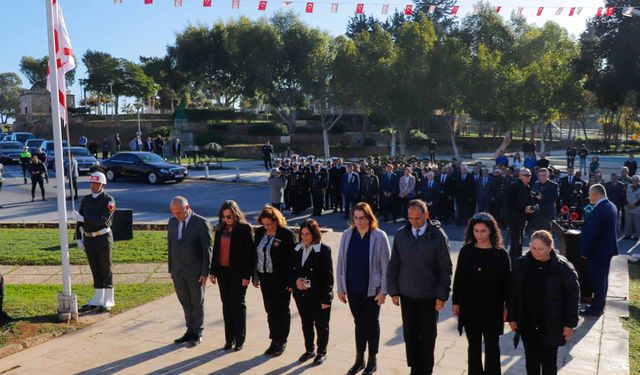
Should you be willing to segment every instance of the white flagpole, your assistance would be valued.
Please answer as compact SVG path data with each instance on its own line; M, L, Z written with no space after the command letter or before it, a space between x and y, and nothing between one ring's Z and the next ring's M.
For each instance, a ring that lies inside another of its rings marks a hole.
M71 288L70 265L67 224L66 201L64 178L64 172L62 145L61 122L58 97L59 87L54 36L54 29L52 0L44 0L46 4L49 57L49 73L52 122L54 141L55 169L59 173L56 173L56 188L62 267L63 292L58 295L58 318L61 320L77 320L78 315L77 300L77 296L72 293Z

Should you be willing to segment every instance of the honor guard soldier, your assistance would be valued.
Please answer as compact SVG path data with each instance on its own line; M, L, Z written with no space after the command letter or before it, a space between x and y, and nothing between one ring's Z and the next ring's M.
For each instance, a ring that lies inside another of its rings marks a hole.
M362 201L368 203L376 212L378 209L378 205L379 183L379 179L374 173L373 166L367 166L365 176L361 180L361 197Z
M286 158L283 160L283 164L280 170L282 175L286 180L286 186L284 192L284 210L289 210L291 207L291 192L290 187L291 181L291 177L293 170L291 163L291 159Z
M90 184L91 194L84 197L81 202L78 212L73 211L77 222L77 229L78 247L86 252L94 282L94 296L78 312L88 312L96 309L100 312L109 312L115 304L111 265L113 244L113 235L111 229L113 214L116 207L114 198L104 192L107 181L105 175L99 171L90 175Z
M292 209L293 214L299 214L307 208L305 205L309 198L309 188L307 182L306 173L301 170L298 163L293 163L293 171L290 180L291 201Z
M312 176L311 183L311 192L313 207L313 216L320 216L323 210L324 196L328 186L328 173L322 170L321 164L317 161L314 165L314 172Z

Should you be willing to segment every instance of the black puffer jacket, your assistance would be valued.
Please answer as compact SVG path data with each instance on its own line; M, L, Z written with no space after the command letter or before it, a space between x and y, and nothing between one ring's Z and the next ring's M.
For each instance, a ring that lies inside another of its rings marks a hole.
M576 272L570 262L562 256L557 255L555 251L551 251L550 266L546 282L545 317L545 325L544 329L546 341L549 346L563 346L565 341L562 335L563 327L569 327L573 328L577 326L580 296L579 286ZM522 327L524 313L523 309L524 303L523 293L524 287L524 280L528 263L534 261L533 255L529 252L513 262L511 280L511 295L508 302L508 322L517 322L518 327Z

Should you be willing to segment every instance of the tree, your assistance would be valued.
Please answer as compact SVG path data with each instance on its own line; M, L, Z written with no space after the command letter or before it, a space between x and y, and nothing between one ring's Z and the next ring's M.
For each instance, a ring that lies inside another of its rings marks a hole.
M20 96L22 92L22 87L21 89L22 82L18 75L12 72L0 73L0 123L6 124L9 118L13 118L19 112L20 102Z
M26 76L32 87L44 89L46 87L48 67L48 55L38 59L28 56L23 56L20 62L20 71ZM73 85L75 81L75 69L65 74L67 86Z
M154 82L158 84L158 92L161 109L162 111L169 110L173 111L179 98L185 96L187 91L182 74L175 66L174 62L169 55L162 58L154 57L140 57L142 68L146 75L152 78Z

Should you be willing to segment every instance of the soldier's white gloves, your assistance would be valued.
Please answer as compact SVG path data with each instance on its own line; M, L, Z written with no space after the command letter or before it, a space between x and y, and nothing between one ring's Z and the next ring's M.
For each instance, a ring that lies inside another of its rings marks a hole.
M79 239L75 242L77 242L77 246L79 250L84 250L85 248L83 242L83 240Z
M84 222L84 219L82 215L78 212L77 211L73 211L73 213L74 217L77 222Z

